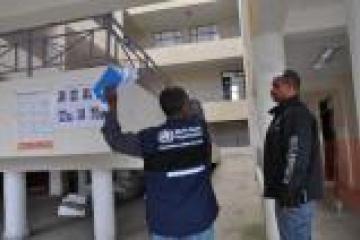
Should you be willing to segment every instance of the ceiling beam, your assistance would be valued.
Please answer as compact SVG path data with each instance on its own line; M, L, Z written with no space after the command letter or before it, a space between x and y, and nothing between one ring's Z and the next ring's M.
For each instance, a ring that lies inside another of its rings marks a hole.
M36 10L32 9L25 11L16 11L15 6L19 4L14 0L14 14L10 15L7 15L0 10L0 32L8 32L16 30L30 28L51 23L55 23L93 16L114 12L114 11L127 8L133 6L149 3L150 0L99 0L95 1L85 0L72 0L74 1L69 1L65 4L57 4L41 6L40 4ZM34 0L28 0L29 4L33 4L29 2L37 2ZM157 2L161 0L151 0L150 2ZM11 10L11 5L7 7ZM10 0L8 4L11 4Z

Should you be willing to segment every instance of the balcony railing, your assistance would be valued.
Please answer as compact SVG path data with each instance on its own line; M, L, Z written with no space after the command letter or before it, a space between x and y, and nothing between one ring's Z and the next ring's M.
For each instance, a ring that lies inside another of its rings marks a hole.
M9 33L0 34L3 44L0 45L0 75L15 72L26 72L28 76L32 76L34 70L42 68L62 68L65 70L79 68L93 67L112 63L120 65L129 64L134 66L140 69L140 74L146 75L147 80L149 75L153 75L157 79L157 83L161 82L162 85L169 85L170 79L157 65L138 43L125 33L122 25L110 14L105 15L46 25L30 29L21 30ZM83 21L88 21L94 22L87 28L79 30L75 30L71 28L72 25Z

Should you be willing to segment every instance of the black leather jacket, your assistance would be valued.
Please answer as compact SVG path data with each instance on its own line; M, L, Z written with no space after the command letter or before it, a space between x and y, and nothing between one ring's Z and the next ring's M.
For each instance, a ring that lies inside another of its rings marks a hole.
M323 194L323 181L322 166L319 151L319 146L317 124L315 118L304 104L299 101L298 97L294 97L282 103L270 110L270 114L274 116L266 136L264 151L264 166L265 188L264 196L268 198L273 198L277 200L281 206L293 207L311 200L320 199Z

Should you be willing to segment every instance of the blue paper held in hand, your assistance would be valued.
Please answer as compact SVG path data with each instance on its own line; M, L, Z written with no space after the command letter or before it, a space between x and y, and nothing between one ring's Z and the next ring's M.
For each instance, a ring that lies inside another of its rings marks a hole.
M95 83L94 88L93 90L96 97L98 99L104 103L108 102L107 101L105 94L105 90L108 88L116 88L133 82L137 79L136 70L133 68L121 68L114 65L109 65L102 75L100 79Z

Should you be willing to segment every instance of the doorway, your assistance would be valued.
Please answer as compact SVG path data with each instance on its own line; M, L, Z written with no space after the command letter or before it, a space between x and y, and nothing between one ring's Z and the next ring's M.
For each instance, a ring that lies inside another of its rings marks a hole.
M320 120L322 131L323 144L325 175L325 180L328 182L337 182L337 176L338 168L336 160L336 135L334 121L334 112L333 101L331 97L327 97L319 102L320 116Z
M49 186L49 173L44 171L45 172L27 172L26 175L26 181L28 193L32 195L47 195L49 191L48 192Z

